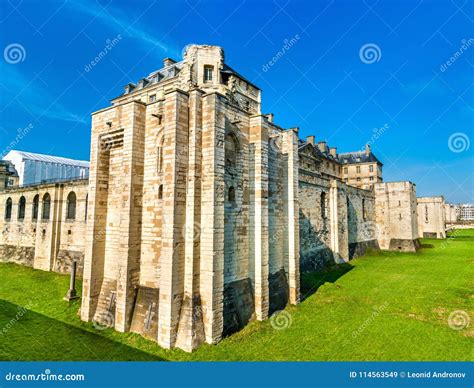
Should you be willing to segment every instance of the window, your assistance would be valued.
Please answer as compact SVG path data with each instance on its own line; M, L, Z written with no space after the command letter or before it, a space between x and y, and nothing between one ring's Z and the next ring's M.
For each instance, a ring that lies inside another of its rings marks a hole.
M232 186L231 186L228 191L228 201L231 202L235 202L235 188Z
M162 199L163 197L163 185L161 185L163 184L159 185L158 194L158 199Z
M32 217L33 220L37 220L38 216L39 202L39 194L35 195L35 196L33 200Z
M18 208L18 219L19 221L23 221L25 217L26 201L25 197L23 196L22 196L19 201Z
M151 103L156 101L156 94L152 94L154 95L150 95L149 98L149 102Z
M427 223L429 222L428 215L428 207L429 206L425 205L425 222Z
M360 179L362 178L358 177L356 178L357 182L360 182L362 180Z
M321 215L323 219L326 219L327 217L327 196L325 192L322 192L320 198L320 205Z
M374 171L374 166L372 165L369 166L369 171L372 172Z
M51 199L49 194L47 193L43 196L42 211L42 220L49 220L50 218L50 209Z
M5 219L6 221L10 221L11 220L12 208L12 199L10 198L8 198L6 202L5 211Z
M204 82L212 82L213 78L213 66L207 65L205 65L204 68Z
M85 221L87 221L88 205L88 194L86 195L85 204Z
M74 192L70 192L68 195L67 200L67 204L66 219L69 220L74 220L76 215L76 196Z
M163 155L164 141L164 137L163 137L160 142L160 144L157 150L157 172L160 173L162 172L163 168Z
M367 211L366 206L365 199L362 199L362 212L363 220L365 221L367 218Z
M359 173L361 172L361 170L360 166L356 166L356 172Z
M336 170L336 166L337 165L333 164L333 169L334 173Z
M370 181L373 181L374 179L373 175L372 177L371 175L369 178Z
M344 167L344 174L347 174L348 172L348 168L346 167Z
M399 214L399 220L403 219L402 218L402 214L400 212Z
M225 167L228 168L234 168L237 166L238 144L236 136L232 133L230 133L226 135L225 140Z

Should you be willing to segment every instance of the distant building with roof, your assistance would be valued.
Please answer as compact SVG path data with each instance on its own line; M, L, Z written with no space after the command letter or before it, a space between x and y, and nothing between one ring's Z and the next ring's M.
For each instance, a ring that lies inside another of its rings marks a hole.
M19 177L14 165L9 161L4 160L0 160L0 189L2 189L18 185Z
M325 141L315 142L315 136L309 136L304 140L299 140L300 160L300 168L304 169L308 169L311 165L318 166L316 173L327 178L339 178L349 185L364 189L371 189L375 183L383 181L382 172L382 164L367 145L364 151L351 152L337 154L337 147L329 147ZM310 149L312 152L300 152L305 149Z
M342 172L342 178L348 185L366 189L373 187L374 183L383 182L382 171L382 164L373 153L369 145L366 145L365 150L361 151L344 153L339 154L338 157L343 167Z
M18 185L25 185L39 183L43 183L61 179L87 178L89 174L89 162L55 156L39 154L28 152L12 150L3 158L3 162L8 161L13 165L18 177Z

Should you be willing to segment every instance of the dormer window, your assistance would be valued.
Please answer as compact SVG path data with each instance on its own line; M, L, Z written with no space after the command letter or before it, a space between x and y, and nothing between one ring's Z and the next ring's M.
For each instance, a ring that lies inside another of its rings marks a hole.
M156 94L153 94L149 96L149 102L151 103L156 101Z
M212 82L213 78L213 73L214 67L210 65L205 65L204 68L204 81L205 83L210 82Z

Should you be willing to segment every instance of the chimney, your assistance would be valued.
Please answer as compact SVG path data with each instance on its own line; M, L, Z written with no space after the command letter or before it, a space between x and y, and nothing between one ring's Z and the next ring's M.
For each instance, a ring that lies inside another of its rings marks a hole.
M365 152L367 156L370 155L371 151L371 148L369 144L366 144L365 147Z
M317 143L319 150L324 153L327 152L327 145L325 141L321 141Z
M171 65L175 63L176 63L176 61L168 57L163 60L163 66L166 67Z
M315 136L313 135L309 136L307 136L306 139L307 142L314 146L315 144Z
M274 114L272 113L270 113L266 115L267 119L270 123L273 123L274 121Z
M333 157L337 157L337 148L335 147L331 147L330 149L330 153Z
M136 85L132 83L128 83L125 87L125 94L127 94L131 92L135 89Z

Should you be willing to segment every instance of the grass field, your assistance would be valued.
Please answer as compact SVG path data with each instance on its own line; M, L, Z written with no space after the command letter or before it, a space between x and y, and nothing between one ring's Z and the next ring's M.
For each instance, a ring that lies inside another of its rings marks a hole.
M216 346L205 345L191 354L178 350L163 350L155 343L132 333L117 333L111 329L97 330L92 324L81 322L78 315L79 300L70 304L62 300L68 288L69 276L36 270L12 264L0 264L0 360L198 360L381 360L473 360L473 323L461 330L454 330L448 324L448 317L453 311L460 310L472 317L474 242L474 230L458 231L446 240L422 240L423 248L417 254L403 253L375 252L321 274L305 274L302 278L302 293L307 297L300 305L286 308L286 317L292 324L282 330L275 329L270 321L250 323L244 330L225 339Z

